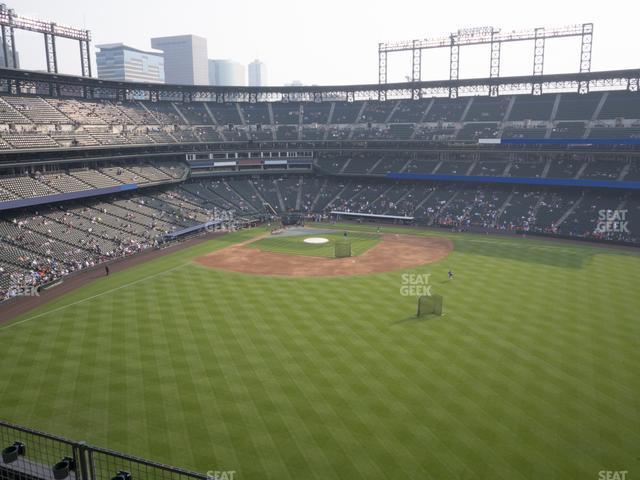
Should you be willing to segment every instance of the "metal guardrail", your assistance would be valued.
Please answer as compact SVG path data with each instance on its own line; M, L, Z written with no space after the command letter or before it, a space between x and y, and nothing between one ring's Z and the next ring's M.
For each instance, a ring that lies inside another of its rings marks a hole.
M89 445L5 422L0 421L0 447L2 454L0 461L0 480L213 480L206 475Z

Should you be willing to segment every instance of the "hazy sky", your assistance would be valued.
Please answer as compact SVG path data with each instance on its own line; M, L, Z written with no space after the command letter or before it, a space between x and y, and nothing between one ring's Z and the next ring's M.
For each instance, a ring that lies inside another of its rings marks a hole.
M431 1L387 0L350 1L346 0L230 0L183 0L171 2L160 0L2 0L19 14L91 30L94 44L122 42L141 49L150 49L150 37L193 33L207 38L209 58L230 58L245 64L258 57L267 64L269 84L278 85L298 80L306 84L377 83L377 43L383 41L440 36L461 28L492 25L507 30L591 22L595 23L592 70L635 68L640 65L640 42L636 41L637 16L626 7L636 2L625 1L612 3L588 0L483 1L465 0L435 2ZM545 73L577 71L579 58L579 41L575 39L547 41ZM501 76L527 74L532 70L532 43L521 43L503 47ZM45 69L44 43L40 35L18 32L16 41L24 69ZM489 46L462 48L460 78L488 76ZM448 78L448 51L444 49L423 54L423 80ZM79 54L76 42L63 40L58 43L60 70L64 73L79 73ZM389 58L389 81L404 81L411 71L410 56L398 54Z

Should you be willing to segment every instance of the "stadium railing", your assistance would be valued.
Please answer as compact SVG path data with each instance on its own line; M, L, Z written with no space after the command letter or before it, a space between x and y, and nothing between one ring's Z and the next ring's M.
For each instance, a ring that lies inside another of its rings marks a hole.
M2 452L0 459L0 480L213 480L209 476L154 462L140 458L88 445L83 442L72 441L61 437L5 422L0 421L0 448Z

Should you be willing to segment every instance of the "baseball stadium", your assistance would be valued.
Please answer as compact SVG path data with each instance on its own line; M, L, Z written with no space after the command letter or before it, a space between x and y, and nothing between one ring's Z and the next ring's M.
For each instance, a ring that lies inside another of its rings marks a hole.
M4 374L0 375L0 480L385 479L633 479L640 474L640 69L591 71L593 24L540 28L515 34L494 29L465 29L440 39L378 44L379 82L366 85L233 87L110 81L92 77L89 31L37 22L1 4L0 133L0 349ZM14 29L44 34L48 71L17 69ZM500 45L516 41L534 42L533 75L500 76ZM544 74L544 39L577 38L574 73ZM459 49L476 44L491 45L490 74L483 78L458 78ZM421 53L445 45L451 57L450 79L421 81ZM80 43L82 76L58 73L55 42L58 36ZM387 83L388 55L409 51L413 76L405 83Z

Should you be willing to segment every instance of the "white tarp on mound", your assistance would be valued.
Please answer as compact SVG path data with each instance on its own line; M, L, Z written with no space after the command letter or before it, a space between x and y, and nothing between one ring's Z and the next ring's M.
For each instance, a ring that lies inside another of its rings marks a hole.
M327 243L330 241L326 238L318 237L310 237L310 238L303 239L304 243L315 244L322 244Z

